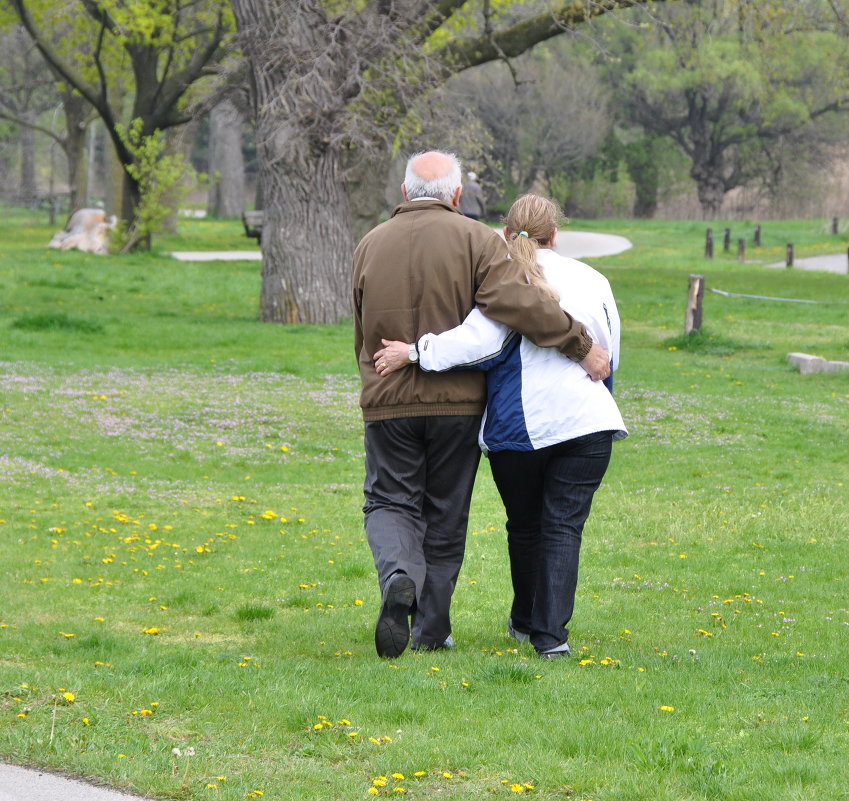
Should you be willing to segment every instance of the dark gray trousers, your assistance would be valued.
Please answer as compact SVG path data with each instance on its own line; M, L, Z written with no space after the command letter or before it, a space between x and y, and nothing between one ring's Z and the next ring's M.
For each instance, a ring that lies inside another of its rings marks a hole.
M382 590L392 573L405 572L416 584L416 609L413 616L412 643L418 646L440 646L451 632L450 605L464 554L470 501L480 456L477 440L480 416L451 416L411 417L365 423L365 526Z

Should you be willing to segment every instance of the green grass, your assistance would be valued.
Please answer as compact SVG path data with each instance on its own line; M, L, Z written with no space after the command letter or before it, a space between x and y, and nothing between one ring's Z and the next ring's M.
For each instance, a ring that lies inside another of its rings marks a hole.
M614 459L586 529L570 660L546 664L504 634L509 597L502 508L485 463L475 489L467 555L452 609L456 650L377 660L372 636L380 599L362 526L362 437L350 325L284 328L258 323L259 267L257 262L180 263L162 254L169 249L245 248L240 223L187 222L158 252L117 258L45 250L53 231L26 212L7 211L0 225L0 508L0 759L58 770L163 799L239 799L345 801L378 795L456 799L525 794L542 799L642 801L842 800L849 777L846 566L849 562L849 374L799 375L785 361L790 350L848 360L849 316L846 306L778 303L705 294L703 334L682 338L689 274L705 274L707 286L731 292L832 302L849 300L849 276L769 268L792 240L798 256L846 252L849 237L829 235L827 221L766 222L760 263L738 264L735 253L703 260L704 222L574 221L572 228L623 234L635 247L613 258L590 260L610 278L623 317L623 352L616 393L632 436L614 448Z

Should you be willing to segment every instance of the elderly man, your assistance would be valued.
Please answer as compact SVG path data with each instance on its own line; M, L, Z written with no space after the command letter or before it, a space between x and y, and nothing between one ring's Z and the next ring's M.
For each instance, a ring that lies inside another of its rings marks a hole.
M485 315L514 329L541 347L554 347L581 364L594 381L609 375L609 355L592 341L583 325L572 319L546 291L529 284L521 268L509 259L505 243L497 233L463 216L458 207L462 191L460 163L453 155L432 150L410 158L401 190L405 201L394 210L391 218L368 233L355 250L353 266L353 303L356 351L362 383L361 404L365 425L365 527L381 586L382 602L374 634L378 656L394 658L402 653L412 637L412 649L451 648L450 603L464 555L469 506L480 454L476 438L485 404L485 377L474 370L437 373L403 370L382 379L374 368L372 356L388 338L417 342L421 334L454 328L477 305Z

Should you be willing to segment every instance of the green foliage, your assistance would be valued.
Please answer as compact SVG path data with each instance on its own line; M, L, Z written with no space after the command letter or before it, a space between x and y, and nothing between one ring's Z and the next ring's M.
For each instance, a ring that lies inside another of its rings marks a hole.
M262 621L271 619L274 614L274 609L268 606L260 605L250 604L239 607L236 611L236 618L241 621L249 622L254 621Z
M25 315L16 319L12 323L12 328L24 331L70 331L88 334L97 333L103 333L104 329L102 324L84 318L70 317L65 313L42 313L40 314Z
M849 234L831 236L824 220L765 223L758 264L703 258L704 222L606 220L572 226L625 235L635 247L615 257L591 260L611 281L623 321L623 353L615 390L631 435L619 443L585 531L570 660L546 663L504 633L509 595L503 510L485 460L475 486L465 561L451 610L456 649L377 660L372 631L381 600L362 524L363 444L351 325L287 327L256 322L257 263L179 263L155 252L117 257L45 250L52 230L32 212L12 211L0 217L0 319L80 308L104 324L108 336L24 331L0 324L3 505L0 515L0 757L9 762L59 770L153 797L206 801L404 798L455 801L521 795L543 801L751 801L755 798L842 801L849 776L845 752L846 671L847 445L849 402L845 374L803 376L787 368L788 349L845 358L849 332L845 308L704 296L708 326L736 346L732 354L670 350L662 343L682 327L689 273L708 273L710 285L736 292L827 301L845 295L846 275L768 268L792 239L804 253L846 252ZM191 249L244 238L237 222L186 221L167 245Z
M849 92L849 48L838 18L825 5L719 0L707 3L665 4L655 10L661 22L628 28L606 25L607 45L618 54L605 62L623 124L636 126L657 137L663 137L687 157L705 214L715 217L726 191L754 182L776 189L776 178L784 163L816 159L815 149L805 145L823 136L828 115L836 109L846 109Z
M712 333L705 328L700 328L688 334L683 334L663 341L662 346L671 351L681 350L696 353L701 353L719 356L729 356L746 347L745 343L731 340L716 333Z
M629 143L624 148L624 157L629 176L634 183L636 195L633 212L636 217L652 217L657 207L660 181L660 163L662 159L659 139L655 137L644 136L637 140Z
M166 140L159 130L150 135L143 135L143 121L137 117L128 130L119 124L117 129L134 161L124 166L127 173L136 182L140 198L135 210L135 215L129 227L122 230L117 238L121 252L128 252L143 242L149 245L151 237L160 231L163 224L173 213L190 191L190 181L197 178L197 174L181 153L168 152Z

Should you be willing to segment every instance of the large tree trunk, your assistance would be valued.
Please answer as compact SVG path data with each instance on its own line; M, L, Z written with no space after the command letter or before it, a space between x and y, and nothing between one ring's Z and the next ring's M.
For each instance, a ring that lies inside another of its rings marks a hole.
M391 167L391 157L388 152L377 154L372 158L362 161L352 170L348 184L348 193L352 216L352 232L356 243L377 224L387 209L385 194L387 180Z
M351 314L350 289L350 269L353 247L350 211L346 187L343 181L339 154L327 150L306 163L283 161L266 153L261 160L261 179L264 193L265 211L262 236L263 268L260 316L263 321L281 323L334 323Z
M245 179L244 160L242 150L242 115L236 106L229 100L225 100L213 108L210 114L209 165L210 184L208 207L209 216L219 218L238 218L245 209Z
M69 193L70 191L69 214L88 204L90 189L88 182L89 173L88 166L89 153L87 147L87 138L90 112L88 104L81 96L66 90L63 94L63 106L65 114L66 135L64 145L67 162Z
M715 219L719 214L726 192L726 183L721 174L706 166L692 168L691 177L696 181L698 197L705 219Z

